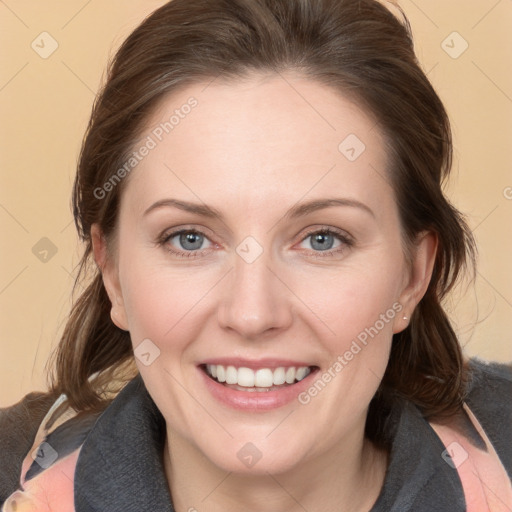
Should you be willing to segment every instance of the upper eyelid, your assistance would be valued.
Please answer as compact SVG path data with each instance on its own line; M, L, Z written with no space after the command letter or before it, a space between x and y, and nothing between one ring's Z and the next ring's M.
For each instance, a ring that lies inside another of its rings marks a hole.
M181 227L179 227L166 229L161 232L161 235L159 235L159 239L163 238L167 238L175 236L183 232L195 232L208 237L208 233L213 233L209 229L202 226L200 227L194 227L185 225Z
M353 238L351 234L345 230L341 229L342 228L337 228L326 226L324 227L314 228L308 229L306 233L303 236L303 238L319 232L328 232L328 233L342 237L349 238Z

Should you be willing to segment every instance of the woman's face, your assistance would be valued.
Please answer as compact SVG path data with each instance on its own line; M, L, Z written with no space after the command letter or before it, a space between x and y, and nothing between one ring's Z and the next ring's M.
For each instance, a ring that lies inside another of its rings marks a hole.
M130 333L139 369L148 390L166 420L170 437L181 441L225 471L280 473L329 452L335 446L360 446L368 405L387 367L392 335L406 327L406 320L427 285L434 244L423 241L413 266L405 263L397 208L390 183L386 144L376 123L348 100L323 85L292 75L256 76L230 83L219 80L189 87L168 97L148 123L133 160L120 208L115 261L104 268L104 279L113 304L113 320ZM101 242L95 237L96 260L102 261Z

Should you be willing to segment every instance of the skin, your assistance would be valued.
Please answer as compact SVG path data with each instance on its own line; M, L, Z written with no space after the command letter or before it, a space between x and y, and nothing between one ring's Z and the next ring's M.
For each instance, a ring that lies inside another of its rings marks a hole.
M388 456L363 437L368 404L376 391L388 362L392 335L406 328L410 315L425 292L431 276L437 244L433 233L421 233L409 262L404 255L398 211L389 179L387 147L374 119L342 95L314 81L289 73L282 75L251 75L235 81L193 85L166 98L151 116L141 140L192 96L198 100L198 106L136 166L124 186L115 240L108 244L97 225L92 228L94 254L112 304L112 321L129 332L135 348L148 337L161 352L150 366L136 362L149 392L167 421L167 443L164 455L165 468L177 512L192 509L214 511L263 510L354 511L371 509L383 484ZM403 307L307 406L296 401L272 411L251 413L230 408L216 401L205 389L196 366L206 358L235 356L251 359L278 357L307 361L325 371L350 348L352 341L397 302ZM207 235L197 258L179 258L168 250L187 251L176 236L163 245L156 243L161 233L192 227ZM333 197L346 198L364 203L373 213L352 205L325 208L292 220L284 214L299 202ZM169 198L204 203L221 211L223 222L170 207L161 207L143 215L154 202ZM323 257L308 229L335 228L350 236L353 245L332 238L334 254ZM349 161L337 148L348 134L356 134L367 148L355 161ZM235 248L251 235L264 251L252 264L239 257ZM262 457L251 469L242 464L236 453L249 441L261 452Z

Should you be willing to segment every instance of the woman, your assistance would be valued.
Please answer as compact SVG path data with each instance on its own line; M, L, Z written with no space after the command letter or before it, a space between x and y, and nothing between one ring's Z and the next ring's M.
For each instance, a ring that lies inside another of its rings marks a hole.
M75 221L86 248L81 267L83 277L91 270L90 284L74 306L57 353L51 393L31 396L2 414L4 469L1 488L4 510L148 511L241 510L458 511L509 510L511 503L510 394L510 368L465 358L440 302L474 261L474 240L460 213L444 198L440 185L451 169L451 135L445 109L415 59L408 25L375 0L173 0L155 12L121 46L110 69L108 79L95 104L81 153L73 197Z

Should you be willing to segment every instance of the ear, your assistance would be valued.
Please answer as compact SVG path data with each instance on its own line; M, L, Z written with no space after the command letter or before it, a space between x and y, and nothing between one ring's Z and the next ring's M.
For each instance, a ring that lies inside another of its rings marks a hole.
M91 225L91 239L94 258L101 272L104 285L112 305L111 313L111 317L114 324L121 329L128 331L128 323L119 279L117 266L113 260L108 254L106 240L98 224Z
M403 307L394 324L393 329L393 333L397 333L403 330L408 326L410 318L415 308L425 294L429 285L432 275L438 247L438 238L436 233L430 231L426 231L419 234L412 250L409 275L401 294L399 300Z

